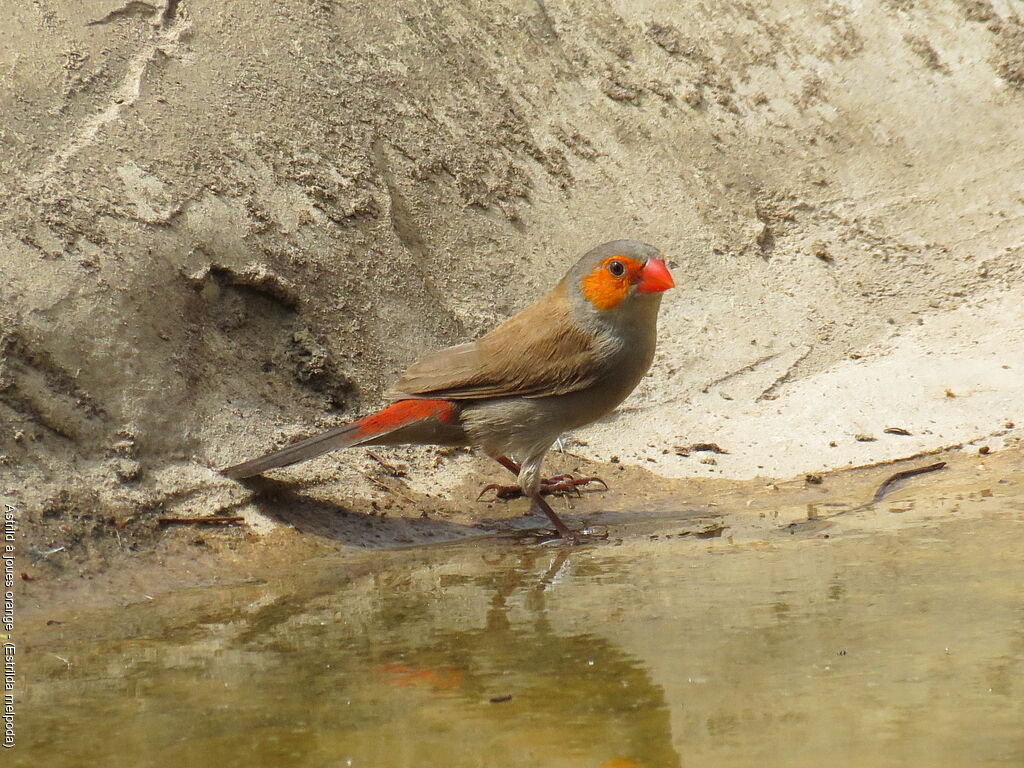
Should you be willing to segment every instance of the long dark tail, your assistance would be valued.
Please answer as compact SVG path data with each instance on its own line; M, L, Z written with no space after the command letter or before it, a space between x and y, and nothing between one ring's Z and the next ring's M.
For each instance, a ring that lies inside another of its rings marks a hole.
M454 417L454 408L450 402L442 400L410 400L399 401L367 417L300 441L277 451L221 470L221 474L234 479L240 479L260 474L269 470L298 463L337 449L375 442L388 435L421 422L433 421L442 426L450 425Z

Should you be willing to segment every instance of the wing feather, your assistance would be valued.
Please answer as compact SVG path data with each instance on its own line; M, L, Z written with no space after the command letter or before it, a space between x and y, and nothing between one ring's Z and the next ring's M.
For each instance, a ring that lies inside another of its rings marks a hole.
M599 343L593 335L580 328L565 296L563 284L559 284L553 293L514 316L475 342L457 345L426 356L410 366L389 393L395 399L420 397L467 400L513 396L542 397L564 394L585 388L595 383L602 371L602 357Z

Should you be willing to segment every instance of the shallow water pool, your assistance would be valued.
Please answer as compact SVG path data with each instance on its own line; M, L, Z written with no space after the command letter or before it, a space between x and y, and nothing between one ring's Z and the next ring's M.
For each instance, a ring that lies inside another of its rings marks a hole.
M107 768L157 766L521 766L623 768L630 766L1024 766L1024 502L1009 491L972 496L969 516L950 510L950 498L917 502L914 524L838 535L776 529L764 535L731 536L729 527L697 529L670 518L623 523L606 542L574 549L507 540L465 542L428 550L374 553L354 562L317 561L272 579L183 591L39 628L27 639L23 661L24 688L13 766L103 765Z

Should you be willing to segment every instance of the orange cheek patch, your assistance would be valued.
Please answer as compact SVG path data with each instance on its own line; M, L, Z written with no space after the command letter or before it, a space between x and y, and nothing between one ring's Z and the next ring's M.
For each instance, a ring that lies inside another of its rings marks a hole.
M639 274L642 266L634 260L621 256L612 256L605 260L589 274L581 279L581 291L584 297L598 310L608 310L617 306L627 294L634 277ZM613 260L619 260L626 266L626 273L621 277L615 278L607 271L607 264Z
M622 278L617 279L612 276L602 267L582 278L581 285L583 295L597 310L607 310L615 307L622 301L628 289L628 282Z

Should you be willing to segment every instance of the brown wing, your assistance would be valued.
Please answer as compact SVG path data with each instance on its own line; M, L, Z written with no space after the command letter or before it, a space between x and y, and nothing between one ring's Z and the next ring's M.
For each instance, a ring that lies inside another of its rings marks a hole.
M511 318L475 342L454 346L426 356L409 367L389 393L395 399L411 397L432 397L457 400L511 396L540 397L563 394L586 388L595 382L602 370L600 351L594 337L578 328L561 284L550 295Z

